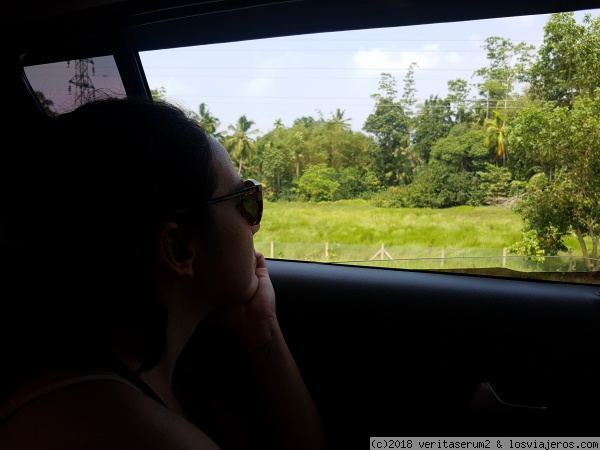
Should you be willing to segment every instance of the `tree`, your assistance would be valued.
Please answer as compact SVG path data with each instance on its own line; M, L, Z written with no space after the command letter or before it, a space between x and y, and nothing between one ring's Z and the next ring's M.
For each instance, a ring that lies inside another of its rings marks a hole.
M485 133L484 146L494 152L494 163L497 165L500 159L505 166L508 156L506 148L505 141L507 127L505 118L497 111L494 111L494 119L486 119L484 122Z
M206 132L222 142L223 138L222 133L216 131L220 124L220 120L212 115L206 104L204 102L200 104L198 109L199 111L199 122Z
M414 69L419 66L413 61L409 66L406 74L403 80L403 93L401 99L401 104L404 106L405 112L408 116L412 116L413 112L412 109L417 101L415 96L416 92L414 77Z
M311 165L307 166L302 176L296 181L297 189L299 196L310 201L333 201L340 186L340 185L335 179L335 170L322 163L317 165Z
M464 123L471 119L471 115L467 106L467 99L469 94L468 81L458 78L447 81L448 94L445 100L448 103L453 115L452 120L454 124Z
M410 165L406 155L406 150L410 144L410 117L407 113L404 103L396 99L396 81L390 73L382 73L379 85L379 92L370 96L376 101L374 110L367 118L362 130L372 134L378 144L373 155L374 172L379 174L382 183L386 186L392 186L406 183L410 170L406 170Z
M431 150L430 163L440 163L455 170L462 170L470 172L485 170L486 164L489 160L489 154L487 149L481 145L482 126L477 124L469 124L465 123L454 126L446 137L440 138L433 146Z
M518 204L518 209L525 222L525 231L534 230L543 249L550 255L566 250L563 241L567 234L572 233L577 239L590 270L600 270L598 248L600 237L600 87L591 95L580 94L570 106L557 106L552 102L531 105L516 118L510 137L513 146L518 150L517 154L539 173L532 178L526 197Z
M151 95L154 101L166 101L166 88L161 86L162 87L160 87L156 89L151 89Z
M328 121L333 127L335 129L344 129L348 130L351 128L349 123L351 119L345 117L344 119L345 111L337 108L335 113L331 113L332 118Z
M544 41L538 52L538 57L529 74L531 82L531 93L534 98L544 101L553 101L562 106L571 104L576 97L580 94L592 95L594 90L598 87L600 70L600 17L593 18L590 14L584 15L583 24L577 24L573 12L552 14L544 28Z
M55 104L54 106L54 101L46 97L42 91L34 91L37 97L41 107L44 113L45 114L51 117L57 116L57 114L54 110Z
M338 182L340 186L335 199L364 197L378 186L371 172L370 148L374 143L373 139L363 133L352 131L344 118L342 110L337 110L330 120L310 122L310 127L305 126L303 121L296 121L291 128L276 128L257 139L257 160L260 167L262 179L268 180L271 186L271 193L278 198L290 198L292 181L301 177L305 167L322 165L335 170L334 181Z
M294 162L295 172L296 177L299 178L300 176L300 171L304 154L304 151L306 146L303 133L300 131L294 131L290 138L288 142L289 147L291 150L292 157Z
M254 124L254 122L247 119L245 115L242 115L238 120L235 126L233 125L229 125L228 129L234 133L224 138L224 146L234 161L239 160L238 169L238 173L241 174L243 166L243 161L250 158L255 148L255 140L250 137L250 136L259 132L257 129L250 130Z
M418 207L441 208L463 205L472 203L471 199L477 194L476 183L476 174L434 161L427 165L419 168L411 184L397 188L397 202L392 206L409 207Z
M414 142L414 150L419 159L425 164L429 161L430 153L433 146L439 139L447 136L452 126L451 111L449 101L440 99L437 95L431 95L423 104L418 107L419 111L415 119L415 126L413 138Z
M525 81L528 68L531 60L534 47L523 42L514 45L510 40L495 36L486 39L483 48L487 53L488 66L475 71L474 75L481 77L483 81L477 85L480 95L485 98L486 106L486 112L485 119L489 119L491 109L502 108L506 110L513 91L515 82L520 81Z
M289 169L288 168L290 163L289 159L282 148L275 144L271 139L265 142L261 140L258 144L258 152L260 156L260 163L261 173L266 186L266 191L276 197L281 194L285 176Z
M495 198L502 197L509 197L511 185L512 176L509 170L505 167L500 167L487 163L485 165L485 170L478 171L477 174L479 178L479 187L487 202Z
M323 123L323 122L322 118L318 119L316 119L310 116L304 116L294 120L293 125L301 125L309 129L316 127Z

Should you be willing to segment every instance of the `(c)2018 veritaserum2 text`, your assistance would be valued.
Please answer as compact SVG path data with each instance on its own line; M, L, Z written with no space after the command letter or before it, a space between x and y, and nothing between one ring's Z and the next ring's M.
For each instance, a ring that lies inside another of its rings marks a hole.
M555 450L588 449L600 449L600 438L593 438L587 437L583 438L571 437L566 438L556 437L519 437L515 438L507 437L451 437L370 437L370 449L433 450L458 449L523 450Z

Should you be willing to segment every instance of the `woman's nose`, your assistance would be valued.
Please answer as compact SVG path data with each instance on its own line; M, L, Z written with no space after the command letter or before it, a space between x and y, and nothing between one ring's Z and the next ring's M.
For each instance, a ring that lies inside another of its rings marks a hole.
M260 222L259 224L253 225L251 227L252 233L253 235L257 233L259 231L260 227Z

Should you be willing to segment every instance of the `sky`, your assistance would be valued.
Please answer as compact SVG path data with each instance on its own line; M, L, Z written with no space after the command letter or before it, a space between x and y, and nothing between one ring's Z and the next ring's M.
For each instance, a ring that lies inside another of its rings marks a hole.
M486 38L496 36L509 39L514 43L525 42L538 48L543 40L543 29L550 15L538 15L509 18L392 28L314 34L148 52L140 54L151 90L165 87L167 98L197 113L200 103L204 102L211 113L220 120L219 130L224 131L242 115L255 122L255 127L263 134L274 128L275 120L280 119L289 128L298 117L306 116L330 118L338 107L355 131L361 130L375 102L370 95L377 94L381 73L389 73L396 79L398 94L402 94L403 80L411 63L416 62L414 76L417 100L421 102L431 95L447 95L447 80L462 78L471 83L477 81L472 76L474 71L487 65L485 52L482 47ZM575 12L578 24L586 11L597 17L600 9Z
M168 99L196 113L202 101L220 121L219 131L224 131L244 114L262 134L274 128L274 123L278 118L289 128L297 118L305 116L330 118L339 107L354 131L361 130L375 103L371 96L377 92L381 73L389 73L397 80L398 96L402 94L403 80L411 63L415 62L414 76L417 100L421 102L431 95L447 95L447 80L462 78L471 83L477 81L472 76L474 71L487 65L483 44L486 37L497 36L509 39L514 43L525 42L538 48L543 42L543 29L550 15L537 15L511 18L305 35L193 47L140 53L140 57L151 89L164 88ZM596 18L600 13L600 9L576 12L576 21L581 24L584 13L589 12Z

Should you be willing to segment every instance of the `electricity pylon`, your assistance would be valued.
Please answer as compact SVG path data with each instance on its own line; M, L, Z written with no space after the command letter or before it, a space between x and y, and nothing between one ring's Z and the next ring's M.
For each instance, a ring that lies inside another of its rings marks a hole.
M90 63L92 66L92 75L95 75L95 70L94 63L92 58L76 59L75 62L75 74L69 81L68 91L71 95L71 85L75 86L75 93L74 106L77 107L95 99L95 87L88 73L88 67ZM67 65L70 66L70 61L67 61Z

